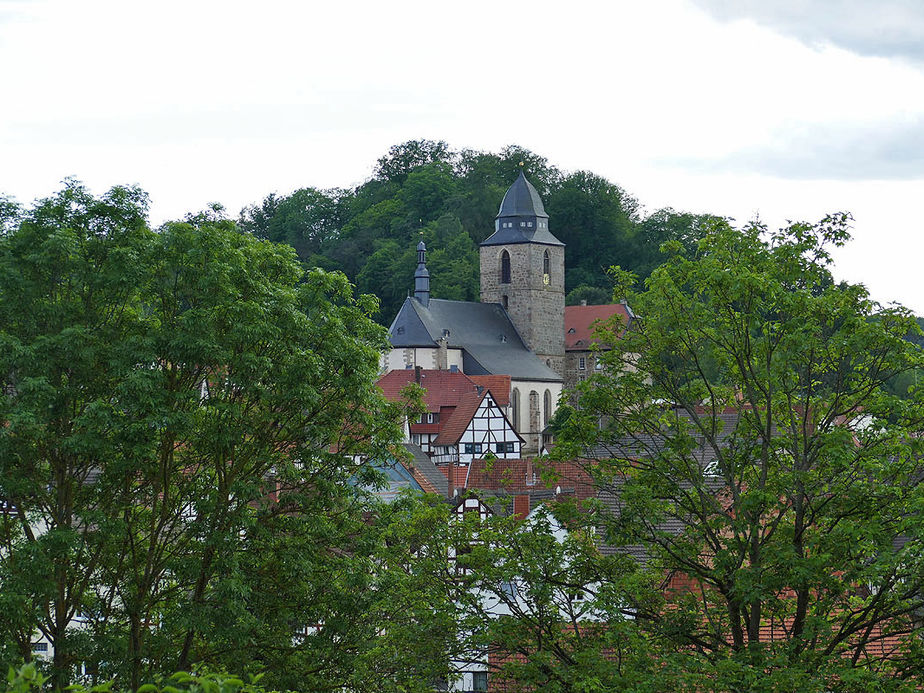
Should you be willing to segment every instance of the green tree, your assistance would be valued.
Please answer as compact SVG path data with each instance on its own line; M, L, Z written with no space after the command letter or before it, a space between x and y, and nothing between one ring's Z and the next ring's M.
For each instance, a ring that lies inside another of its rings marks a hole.
M884 387L891 378L921 365L921 351L905 338L917 329L913 317L901 307L881 307L870 300L864 287L833 281L829 250L847 241L847 217L839 214L815 225L797 224L773 234L757 224L738 231L719 219L712 222L692 253L679 240L666 244L671 257L649 277L645 292L631 293L634 277L622 275L622 287L640 320L621 340L622 325L612 324L598 335L612 349L599 354L606 367L579 387L580 407L563 425L558 454L596 458L594 469L611 512L599 513L607 545L644 550L651 573L662 578L672 602L668 609L638 609L638 620L650 635L675 643L674 657L690 675L688 688L716 690L894 690L923 672L917 625L922 603L920 440L923 405L919 395L902 401Z
M322 191L314 188L303 188L281 198L273 194L266 197L259 207L253 205L242 210L240 217L240 228L258 238L279 243L286 243L294 247L300 259L306 261L318 254L338 237L342 223L342 206L340 200L344 192L337 190Z
M617 186L596 175L586 172L577 172L567 176L554 186L545 199L546 209L550 216L551 231L565 244L566 290L584 284L604 287L607 285L605 270L609 265L618 264L634 267L637 253L636 232L637 202Z
M487 663L494 689L517 691L543 690L552 693L596 691L671 690L670 686L650 687L661 666L636 623L630 603L639 603L642 592L660 603L659 595L646 583L637 563L627 554L600 555L591 518L568 501L535 509L527 519L501 513L480 522L467 513L456 541L470 548L457 559L469 591L460 601L459 624L466 646L459 656L462 662Z
M273 558L297 552L303 565L312 564L311 581L298 583L304 597L320 588L325 570L359 581L381 546L361 539L367 512L360 489L377 479L368 459L386 459L400 434L401 411L384 401L373 386L386 334L368 318L375 301L355 298L343 275L303 270L291 248L261 242L241 233L215 210L152 232L145 226L146 196L136 189L116 188L99 200L73 182L59 194L41 202L0 240L0 368L4 384L0 408L0 495L7 504L0 527L0 603L11 618L0 619L4 655L30 659L33 635L40 632L55 648L50 679L55 690L66 686L79 663L100 680L116 675L133 688L145 678L202 662L260 665L260 650L291 649L296 627L358 617L336 602L343 590L320 590L322 597L273 630L269 613L284 613L282 598L265 591ZM375 650L369 638L334 640L326 659L311 665L318 680L338 681L360 653L387 669L388 653ZM338 550L352 558L338 567Z
M387 154L379 159L375 168L374 175L376 179L396 182L402 184L412 172L427 165L437 163L450 163L454 155L445 141L411 140L400 144L392 146Z
M582 301L589 305L602 305L611 303L613 299L611 291L595 286L590 286L583 284L569 291L566 297L566 305L581 305Z

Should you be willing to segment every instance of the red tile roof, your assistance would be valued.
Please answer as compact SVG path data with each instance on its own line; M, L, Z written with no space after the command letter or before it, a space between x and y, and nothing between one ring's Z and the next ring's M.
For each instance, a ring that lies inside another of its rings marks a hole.
M515 493L526 493L530 491L559 486L582 500L596 496L596 490L591 475L579 464L568 462L535 461L531 459L501 459L488 462L482 459L472 460L467 480L466 488ZM547 485L542 477L544 471L548 471L553 478Z
M469 377L462 373L443 370L420 369L420 386L426 390L423 399L428 412L438 412L441 407L456 406L460 398L465 394L476 391L476 385ZM405 369L391 371L379 379L377 384L383 391L386 398L392 401L401 401L401 392L406 386L415 381L415 369Z
M482 376L468 376L475 384L484 387L490 391L496 403L502 407L506 407L510 404L511 378L509 375L484 375Z
M623 304L610 304L606 305L584 306L565 306L565 350L590 350L593 342L594 323L598 321L604 321L617 314L627 323L630 316L627 306Z
M437 467L447 478L450 482L451 489L460 489L466 487L466 481L469 471L469 466L465 465L451 464ZM450 471L452 474L452 478L450 478Z
M452 445L457 444L470 423L480 404L487 394L487 390L480 392L467 393L461 397L457 406L450 419L443 424L441 432L433 442L435 446Z

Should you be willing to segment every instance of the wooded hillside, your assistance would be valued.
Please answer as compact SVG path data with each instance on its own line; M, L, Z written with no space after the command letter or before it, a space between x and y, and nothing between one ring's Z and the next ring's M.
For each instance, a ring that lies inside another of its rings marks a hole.
M420 237L427 243L433 297L461 300L478 300L479 285L477 245L494 231L494 218L504 194L522 167L541 195L551 219L551 231L566 244L566 288L569 302L605 303L611 299L606 269L616 263L644 279L660 262L658 249L664 241L674 239L688 244L697 238L708 215L683 214L668 208L645 214L637 200L617 185L588 171L562 172L540 155L512 145L497 153L452 149L443 141L416 140L393 146L377 163L371 179L353 189L299 189L286 196L273 194L241 211L240 228L258 237L292 245L305 264L343 271L360 292L375 294L382 300L378 320L388 325L412 285L416 243Z

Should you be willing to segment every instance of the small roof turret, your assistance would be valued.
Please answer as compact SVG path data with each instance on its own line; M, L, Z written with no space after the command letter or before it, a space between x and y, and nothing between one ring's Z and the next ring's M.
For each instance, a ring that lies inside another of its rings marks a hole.
M495 233L486 240L480 246L503 245L525 243L534 243L559 246L565 245L550 233L548 226L548 215L545 211L543 203L537 191L521 171L519 175L506 193L501 203L495 222Z

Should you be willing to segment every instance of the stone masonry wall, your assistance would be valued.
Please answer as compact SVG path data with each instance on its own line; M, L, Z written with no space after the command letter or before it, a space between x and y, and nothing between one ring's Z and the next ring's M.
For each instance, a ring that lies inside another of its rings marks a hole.
M480 248L481 302L503 303L503 297L507 295L507 311L528 348L532 350L560 375L564 370L564 247L524 243L501 246L488 246ZM509 253L511 262L511 280L509 284L501 284L501 257L504 250ZM549 284L544 283L544 255L547 250L550 258Z

